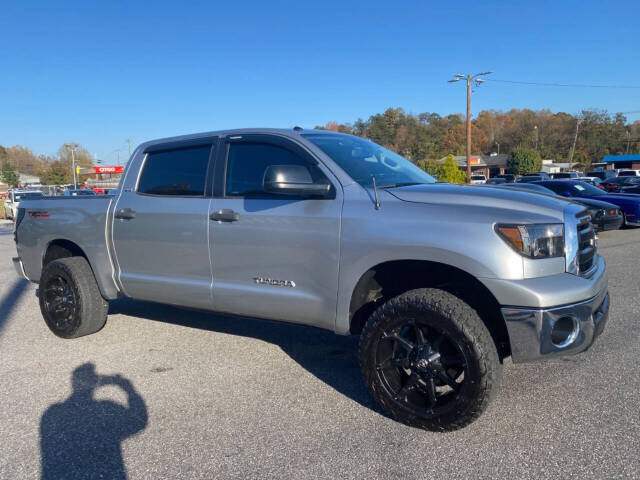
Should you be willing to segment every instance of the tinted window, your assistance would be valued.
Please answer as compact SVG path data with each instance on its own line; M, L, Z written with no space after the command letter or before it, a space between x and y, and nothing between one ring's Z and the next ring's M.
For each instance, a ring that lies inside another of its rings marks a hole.
M43 197L43 194L39 192L28 192L24 193L18 193L14 194L14 201L17 202L24 200L38 198Z
M211 147L210 145L175 150L149 153L145 162L140 178L137 191L140 193L158 195L203 196L205 191L206 173Z
M239 143L230 145L226 176L226 196L268 196L272 195L263 191L263 185L264 175L267 167L274 165L297 165L307 167L314 181L318 182L325 178L319 168L296 154L284 148L269 144L262 144Z
M634 171L620 171L618 175L621 176L636 176L636 172Z
M568 193L567 188L563 183L550 181L542 184L547 189L551 190L557 194L565 196L568 196Z

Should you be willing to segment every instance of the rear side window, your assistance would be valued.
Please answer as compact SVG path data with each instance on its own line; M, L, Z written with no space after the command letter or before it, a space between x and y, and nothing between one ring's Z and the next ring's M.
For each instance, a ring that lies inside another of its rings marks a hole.
M226 196L272 196L263 191L263 179L267 167L274 165L298 165L307 167L314 181L325 178L319 168L296 154L284 148L275 145L255 143L238 143L230 145L228 157L226 177Z
M204 196L205 190L207 168L211 149L211 145L148 153L140 177L137 189L138 193L154 195L171 196Z

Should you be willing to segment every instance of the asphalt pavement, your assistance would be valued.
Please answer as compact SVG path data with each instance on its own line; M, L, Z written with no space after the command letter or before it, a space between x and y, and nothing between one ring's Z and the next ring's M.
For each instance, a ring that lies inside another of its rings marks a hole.
M608 262L612 308L609 323L596 344L585 354L533 364L505 364L502 390L487 412L470 427L451 433L432 433L404 426L386 417L373 402L361 381L356 355L357 339L307 327L218 315L126 300L112 303L106 328L96 334L74 340L61 340L49 332L41 317L33 284L18 279L9 260L16 253L9 225L0 224L0 479L60 478L235 478L239 479L364 478L640 478L640 302L639 289L640 229L607 232L600 236L600 252Z

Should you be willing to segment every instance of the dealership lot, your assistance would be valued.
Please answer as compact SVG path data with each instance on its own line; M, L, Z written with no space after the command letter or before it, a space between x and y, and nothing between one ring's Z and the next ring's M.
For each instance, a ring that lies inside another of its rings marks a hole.
M487 413L469 428L441 435L409 428L384 417L369 396L361 380L356 358L357 340L312 328L215 315L134 301L114 301L106 327L100 333L69 342L49 333L40 316L34 285L17 279L9 259L16 253L9 224L0 225L0 399L0 478L36 478L44 461L49 472L64 478L125 470L129 478L179 477L184 478L442 478L537 476L543 478L573 477L588 478L635 477L640 471L640 346L638 328L640 317L639 281L640 229L602 233L599 250L608 262L612 308L608 326L593 348L582 355L535 364L505 365L503 389ZM90 385L89 362L98 374L111 378L91 397L78 394ZM64 462L74 451L87 447L83 464L69 470ZM132 384L137 401L127 409L127 380ZM70 399L74 369L76 394ZM115 374L127 379L117 384Z

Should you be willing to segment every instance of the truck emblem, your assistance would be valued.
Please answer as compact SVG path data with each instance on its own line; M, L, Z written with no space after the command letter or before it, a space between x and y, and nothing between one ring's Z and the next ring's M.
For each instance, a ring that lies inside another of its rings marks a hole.
M285 280L279 280L263 277L254 277L253 279L256 284L263 285L271 285L275 286L295 288L296 286L295 281Z

